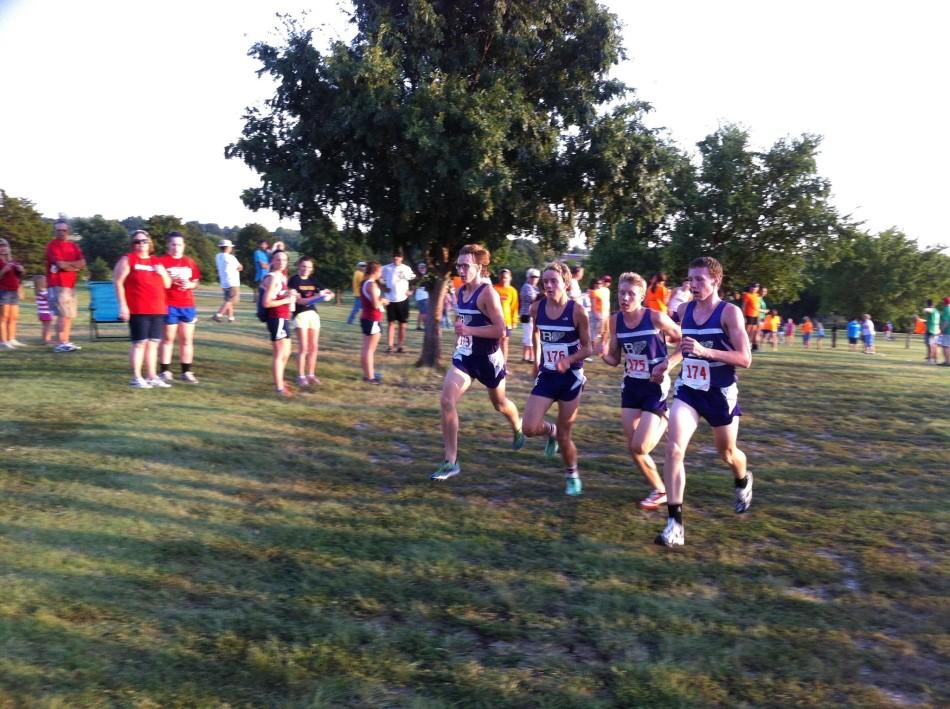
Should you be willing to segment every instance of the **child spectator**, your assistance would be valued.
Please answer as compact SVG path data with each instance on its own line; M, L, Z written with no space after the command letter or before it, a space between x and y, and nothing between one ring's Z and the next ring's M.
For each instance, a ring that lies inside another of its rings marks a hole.
M864 314L861 328L864 344L864 354L875 354L874 342L875 330L873 322L869 314Z
M805 316L802 321L801 328L802 340L804 349L808 349L810 345L810 341L814 328L814 327L809 317Z
M862 325L857 318L853 318L848 324L847 329L847 333L849 345L849 351L856 351L856 347L861 336Z
M14 259L8 240L0 238L0 349L12 350L25 345L16 339L16 329L18 321L21 280L24 274L24 267Z
M788 344L792 344L794 336L795 330L795 326L794 322L792 318L788 318L785 324L784 332L786 340Z
M822 322L815 319L814 324L815 328L816 346L816 350L822 350L823 340L825 336L825 331Z
M46 279L44 275L35 275L33 278L35 300L38 318L41 323L43 343L49 345L52 341L52 327L53 317L49 303Z

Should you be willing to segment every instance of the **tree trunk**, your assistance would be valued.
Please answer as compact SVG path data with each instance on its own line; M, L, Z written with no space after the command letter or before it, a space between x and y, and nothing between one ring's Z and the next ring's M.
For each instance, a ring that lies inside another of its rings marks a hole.
M449 286L451 274L446 274L442 280L438 281L436 291L429 294L429 313L425 323L424 339L421 354L415 366L421 367L441 368L441 339L439 334L441 330L441 321L444 310L445 295Z

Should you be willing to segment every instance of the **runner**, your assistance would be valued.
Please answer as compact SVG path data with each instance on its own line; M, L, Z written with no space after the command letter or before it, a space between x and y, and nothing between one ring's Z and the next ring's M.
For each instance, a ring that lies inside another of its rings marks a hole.
M263 296L262 300L267 312L267 327L272 345L272 369L276 395L282 398L292 397L292 392L285 386L284 373L292 348L288 325L293 312L297 295L287 287L288 254L282 250L272 252L269 272L262 281Z
M669 518L665 529L656 537L655 542L669 547L683 545L685 540L682 512L686 478L684 464L685 452L702 416L712 426L715 445L722 459L732 470L735 481L735 511L740 514L750 509L754 476L747 469L746 456L736 445L740 412L735 367L748 368L751 364L750 343L740 308L720 300L718 293L723 277L721 264L712 257L700 257L689 264L689 277L694 300L679 307L683 338L674 356L681 355L683 360L671 409L664 470Z
M429 479L437 481L445 480L462 472L458 462L458 437L459 423L457 403L475 378L486 386L494 408L508 420L513 433L512 449L519 450L524 446L525 440L516 406L506 396L505 384L506 370L499 343L506 326L498 293L490 284L480 283L482 270L490 261L489 251L480 245L469 244L461 248L455 265L463 283L457 294L458 307L455 328L458 339L451 366L446 373L441 394L441 424L444 448L444 460Z
M331 300L334 295L330 289L322 288L314 277L314 259L306 255L296 262L297 273L289 279L288 286L296 295L296 309L293 314L293 321L298 343L298 370L297 383L300 388L323 384L315 373L318 351L321 322L315 303Z
M375 372L374 359L375 353L381 334L380 324L387 301L381 297L381 291L378 280L381 275L381 265L375 261L369 261L365 266L365 276L360 287L360 298L361 304L360 323L363 336L360 359L364 383L381 384L382 376Z
M159 355L160 377L169 384L175 379L170 369L175 342L178 342L182 381L195 385L199 382L192 371L194 352L193 340L197 316L194 297L194 290L200 282L200 272L196 263L190 258L184 255L185 243L183 235L177 231L171 231L166 236L166 254L159 258L159 262L164 266L171 279L171 286L166 291L166 310L164 336L160 348Z
M667 426L667 398L670 388L667 340L676 343L680 340L680 329L667 315L641 306L647 284L638 273L622 273L618 281L620 312L608 320L609 332L606 352L601 356L604 362L612 366L624 362L624 374L621 397L622 421L630 455L654 490L638 505L644 510L655 510L667 501L666 489L651 454Z
M531 312L535 325L536 381L525 407L524 432L527 436L548 435L545 455L552 457L560 450L566 473L566 495L575 496L582 494L582 486L577 463L577 451L571 436L572 428L577 417L581 393L586 380L583 369L583 361L591 355L590 329L587 311L568 295L572 272L561 261L547 264L542 273L542 287L544 296L532 305ZM559 403L556 423L544 421L545 414L555 401Z

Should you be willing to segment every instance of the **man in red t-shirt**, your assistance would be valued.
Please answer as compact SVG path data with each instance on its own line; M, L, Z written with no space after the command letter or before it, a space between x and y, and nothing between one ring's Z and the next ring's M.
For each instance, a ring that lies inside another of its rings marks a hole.
M55 237L46 247L46 272L50 310L58 317L56 327L59 343L53 350L58 353L77 351L80 347L70 342L72 322L77 314L75 287L79 271L86 267L86 262L80 249L76 243L69 240L69 225L64 221L57 221L54 227Z

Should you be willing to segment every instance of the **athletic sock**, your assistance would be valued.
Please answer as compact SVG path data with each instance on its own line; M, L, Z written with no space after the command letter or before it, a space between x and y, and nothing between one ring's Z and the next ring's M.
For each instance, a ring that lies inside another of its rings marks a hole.
M740 479L734 479L734 484L736 488L746 489L748 482L748 474L746 476Z
M557 434L557 429L556 424L549 422L545 422L545 427L548 432L548 437L555 438Z
M159 372L160 374L165 372L170 371L170 363L166 364L164 363L160 363L160 370Z
M682 524L682 512L683 504L667 504L668 512L668 516L676 521L677 523Z
M567 478L579 478L579 475L577 465L565 468L565 473Z
M183 374L188 372L191 371L192 365L192 363L183 363L182 361L181 366L181 370Z

